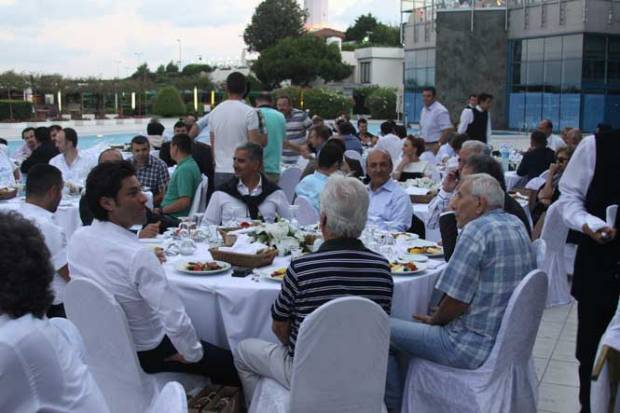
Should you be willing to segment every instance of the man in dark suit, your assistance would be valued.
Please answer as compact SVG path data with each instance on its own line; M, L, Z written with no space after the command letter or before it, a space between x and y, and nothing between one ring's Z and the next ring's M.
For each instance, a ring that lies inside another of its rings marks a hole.
M35 129L35 138L37 142L36 146L29 157L20 165L21 172L27 174L30 169L35 165L40 164L47 164L51 158L52 158L60 153L51 139L49 129L46 127L39 127Z

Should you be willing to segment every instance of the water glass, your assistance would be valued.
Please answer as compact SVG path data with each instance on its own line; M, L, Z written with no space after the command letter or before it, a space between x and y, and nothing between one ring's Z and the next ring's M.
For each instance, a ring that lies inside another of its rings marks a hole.
M296 229L300 228L299 227L299 223L297 219L299 209L299 205L289 205L290 221L291 226Z

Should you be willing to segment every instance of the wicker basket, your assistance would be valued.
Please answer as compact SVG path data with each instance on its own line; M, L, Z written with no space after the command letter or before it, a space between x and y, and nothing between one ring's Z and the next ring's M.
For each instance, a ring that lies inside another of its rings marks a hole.
M268 249L256 254L243 254L226 251L221 251L217 248L210 248L210 252L214 260L223 261L235 266L251 268L266 266L271 264L277 255L277 249Z
M432 199L436 196L436 192L432 192L425 195L410 195L411 202L414 203L422 204L426 204L430 203Z
M13 189L9 190L2 188L4 189L0 190L0 200L6 200L14 198L17 194L17 189Z
M221 227L223 228L218 228L218 231L223 240L225 246L229 247L234 245L235 242L237 237L233 234L230 234L231 231L234 231L240 229L239 227Z

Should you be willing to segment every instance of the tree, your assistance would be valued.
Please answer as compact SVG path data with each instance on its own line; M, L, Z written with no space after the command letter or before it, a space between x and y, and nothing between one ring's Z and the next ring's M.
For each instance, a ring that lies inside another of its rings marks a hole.
M156 71L156 75L159 77L165 76L166 72L166 69L164 65L162 64L160 65L159 65Z
M179 73L179 67L176 65L171 61L166 65L165 71L166 69L166 73Z
M254 51L261 52L273 46L280 40L289 37L298 37L305 33L304 24L307 17L307 12L301 8L296 0L265 0L257 6L250 24L245 29L243 37L250 51Z
M366 15L362 15L358 17L355 21L353 25L348 28L345 33L345 40L349 41L362 42L367 35L368 37L368 32L373 32L379 23L375 17L370 13Z
M394 46L401 46L400 33L400 29L396 26L390 26L380 23L379 23L372 32L369 37L370 42L375 45Z
M207 64L189 64L185 66L184 65L182 72L183 75L188 76L205 73L209 73L214 71L214 68L212 67Z
M132 79L144 80L148 79L153 80L155 76L154 75L150 70L147 63L143 63L142 65L138 66L136 70L131 76Z
M160 89L153 104L153 110L154 114L164 117L169 117L180 116L186 113L186 108L181 96L177 89L172 86L167 86Z
M292 84L305 86L319 77L326 81L334 81L344 79L352 73L352 67L342 62L341 54L336 44L327 45L324 40L311 35L305 35L297 38L287 38L280 41L274 46L263 51L252 68L258 79L267 86L276 87L284 80L291 80Z

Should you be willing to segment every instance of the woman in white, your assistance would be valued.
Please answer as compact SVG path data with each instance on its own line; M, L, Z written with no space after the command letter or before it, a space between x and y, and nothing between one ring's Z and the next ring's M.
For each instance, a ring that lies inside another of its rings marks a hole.
M229 181L218 187L212 196L205 214L206 221L213 225L227 225L245 218L261 220L267 222L274 222L276 216L289 219L289 203L285 193L276 185L267 180L261 172L263 164L263 148L255 143L247 143L238 147L235 151L233 159L234 177Z
M392 175L395 180L404 181L417 178L428 177L434 180L439 180L439 174L435 167L430 163L420 159L420 155L425 151L425 141L421 138L417 138L413 136L409 135L404 140L402 153L398 163Z

